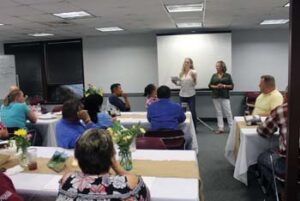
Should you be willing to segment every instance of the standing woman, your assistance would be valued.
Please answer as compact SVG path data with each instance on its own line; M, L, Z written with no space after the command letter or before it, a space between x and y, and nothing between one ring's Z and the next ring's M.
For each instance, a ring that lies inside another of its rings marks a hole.
M229 128L231 128L233 123L231 108L230 103L229 90L232 90L234 86L232 79L230 74L226 73L226 65L223 61L219 61L216 63L216 67L217 73L213 74L209 84L209 87L212 91L212 97L214 106L216 111L218 124L218 130L215 131L216 134L219 134L224 133L224 126L222 108L224 112L228 122Z
M197 120L195 104L195 95L196 93L195 88L197 81L197 72L194 70L193 61L191 58L185 58L182 68L182 70L179 77L181 79L178 81L174 81L173 79L173 83L179 86L181 86L181 89L179 94L180 98L180 102L182 103L184 102L188 104L191 112L195 128L196 126Z

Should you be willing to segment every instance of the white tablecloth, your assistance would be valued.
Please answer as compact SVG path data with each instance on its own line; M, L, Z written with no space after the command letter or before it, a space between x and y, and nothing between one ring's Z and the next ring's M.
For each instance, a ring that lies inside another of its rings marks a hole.
M121 113L121 117L120 115L118 118L121 122L122 125L127 126L132 126L130 125L141 123L141 124L145 129L149 129L151 126L146 117L146 112L127 112L125 113ZM184 133L186 139L192 139L191 146L187 148L189 148L195 150L197 154L198 152L198 145L195 128L194 125L192 118L192 116L190 112L186 112L186 118L185 122L184 122L179 125L179 129L181 129ZM137 116L134 118L127 118L128 115ZM122 115L126 116L126 118L122 118ZM138 116L140 116L140 118L135 118Z
M198 179L173 178L151 177L143 177L144 180L150 191L152 200L155 201L199 201L199 188ZM56 196L58 191L58 182L61 177L62 176L50 174L40 174L20 173L9 177L12 179L12 180L18 192L29 194L36 194L48 196ZM190 151L148 150L138 150L133 153L133 159L158 160L167 160L196 161L196 155L194 151ZM62 150L61 148L49 147L38 147L38 157L51 157L55 150ZM65 150L70 155L74 154L72 150Z
M247 175L248 167L257 163L257 159L259 155L268 149L277 145L278 143L278 136L274 136L273 138L266 139L258 135L255 128L242 128L240 132L240 145L236 161L233 152L236 138L235 138L237 122L244 121L243 117L235 117L233 126L228 137L225 149L225 156L231 164L235 165L234 174L234 178L240 181L246 185L248 184Z
M36 123L34 124L28 123L28 125L36 129L41 134L43 139L43 143L42 146L54 147L57 146L55 133L56 125L59 120L59 118L54 118L56 119L38 119Z

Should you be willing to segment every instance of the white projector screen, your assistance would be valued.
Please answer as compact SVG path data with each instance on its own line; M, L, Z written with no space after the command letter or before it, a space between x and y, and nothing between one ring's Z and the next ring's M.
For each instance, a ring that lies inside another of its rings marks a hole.
M171 76L179 76L180 71L181 71L184 58L189 57L193 60L195 69L197 72L197 84L196 89L201 89L208 88L208 84L213 73L216 73L215 65L218 60L223 60L226 64L228 73L231 73L232 59L231 52L231 33L207 33L203 34L196 34L174 35L157 36L158 71L158 79L159 85L166 85L173 89L180 88L171 83Z

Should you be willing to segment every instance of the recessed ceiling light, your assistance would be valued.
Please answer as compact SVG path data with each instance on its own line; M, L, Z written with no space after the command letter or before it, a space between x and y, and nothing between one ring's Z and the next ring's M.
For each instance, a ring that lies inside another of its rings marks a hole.
M31 34L28 34L28 35L36 37L41 37L52 36L55 34L47 33L35 33Z
M89 17L92 15L84 11L75 11L73 12L57 13L52 14L55 16L56 16L66 19L80 18Z
M197 28L202 27L202 23L200 22L194 22L190 23L178 23L176 24L177 28Z
M265 20L260 23L260 25L271 25L280 24L284 24L290 21L287 19L273 19L271 20Z
M102 27L100 28L96 28L96 30L103 32L109 32L120 31L124 31L124 29L119 27Z
M289 2L286 4L285 5L284 7L290 7L290 3Z
M203 3L199 3L201 4L191 4L175 5L165 5L166 8L169 13L180 12L199 12L203 11Z
M4 26L6 24L1 24L0 22L0 26Z

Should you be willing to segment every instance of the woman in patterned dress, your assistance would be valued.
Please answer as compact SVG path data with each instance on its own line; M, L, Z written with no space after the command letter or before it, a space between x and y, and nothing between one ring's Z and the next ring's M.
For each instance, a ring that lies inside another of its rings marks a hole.
M143 180L140 176L129 174L123 170L115 158L115 152L111 136L106 130L100 129L89 129L77 140L75 148L75 157L78 161L79 166L82 172L76 172L66 173L61 180L57 201L69 201L73 200L78 201L94 201L98 200L105 201L145 201L150 200L150 194ZM109 170L112 168L116 174L110 174Z

